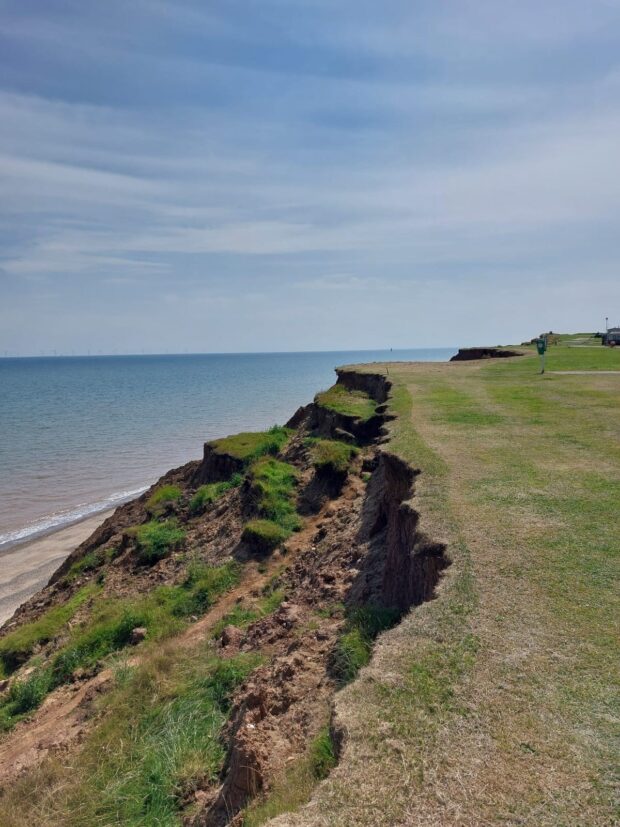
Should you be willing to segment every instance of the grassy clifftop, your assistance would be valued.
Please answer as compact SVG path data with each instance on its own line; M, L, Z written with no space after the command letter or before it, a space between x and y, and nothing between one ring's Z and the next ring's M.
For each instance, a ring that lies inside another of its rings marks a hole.
M429 824L490 825L611 825L618 816L613 800L618 701L617 622L620 608L617 591L620 544L620 377L602 371L620 371L620 354L583 335L563 338L547 354L547 373L541 377L534 349L526 349L524 358L456 364L388 365L393 388L388 408L396 415L388 448L420 470L413 500L423 531L447 542L452 564L439 590L438 598L415 609L400 625L381 638L370 667L336 699L337 717L348 732L348 745L340 765L320 789L310 809L278 820L277 825Z
M544 377L532 347L520 358L446 364L389 364L389 381L340 371L350 388L327 392L357 420L379 406L381 444L338 441L339 419L308 409L296 428L233 436L208 446L211 454L239 460L226 479L196 479L196 462L168 474L149 493L118 510L111 533L98 534L0 637L0 729L0 825L113 825L359 825L609 825L615 823L612 796L618 702L617 648L620 463L620 352L604 349L586 336L561 337L549 352ZM388 373L388 366L372 365L358 370Z

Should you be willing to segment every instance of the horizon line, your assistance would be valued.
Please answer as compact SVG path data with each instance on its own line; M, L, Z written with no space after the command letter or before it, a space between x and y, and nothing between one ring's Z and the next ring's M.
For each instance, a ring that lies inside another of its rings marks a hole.
M351 348L316 350L309 350L243 351L199 351L167 352L91 353L53 353L31 354L8 354L0 355L0 360L23 359L36 359L109 358L153 357L168 356L182 357L187 356L228 356L251 355L273 355L335 353L358 353L379 352L384 353L423 350L457 350L459 346L447 345L402 347L394 348Z

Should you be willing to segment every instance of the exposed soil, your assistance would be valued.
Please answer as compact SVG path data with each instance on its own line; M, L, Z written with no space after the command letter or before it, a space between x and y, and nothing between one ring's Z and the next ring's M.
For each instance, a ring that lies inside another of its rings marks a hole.
M70 583L65 577L74 562L95 549L115 549L115 558L105 565L104 595L112 597L142 594L161 584L182 582L189 557L196 556L210 564L219 564L232 557L245 564L241 583L175 640L179 647L192 647L211 637L213 627L239 602L256 600L266 587L282 589L286 598L277 610L242 629L228 626L212 644L224 657L242 651L259 651L265 660L238 691L224 736L228 754L219 785L193 791L184 803L186 827L215 827L234 823L236 815L254 796L265 794L290 763L303 757L310 741L329 720L337 685L332 666L334 650L345 621L347 607L369 604L397 609L399 614L432 597L443 568L448 565L444 547L419 533L417 514L410 504L416 472L395 457L372 446L354 460L348 475L331 476L314 472L303 439L310 433L339 437L343 421L309 405L293 417L298 430L281 457L296 466L299 472L298 507L305 517L301 530L270 556L260 558L240 540L243 526L253 514L252 492L248 483L228 492L202 515L193 516L188 501L197 484L222 479L221 461L214 466L212 452L205 451L205 460L171 471L158 484L178 484L184 492L181 501L167 507L188 533L184 547L149 568L138 564L128 527L150 519L146 504L152 491L118 509L57 571L49 585L24 606L4 630L35 618L98 574L88 571ZM30 719L21 723L0 743L0 785L5 785L53 752L75 748L93 723L93 698L112 684L112 673L106 669L95 675L76 675L74 683L56 690ZM370 392L378 403L385 403L390 387L384 377L340 371L338 380L349 388ZM363 444L380 437L385 418L380 414L356 436ZM46 658L64 642L61 636L38 652ZM86 618L91 606L84 605L73 622ZM141 654L138 646L130 662L137 663ZM339 733L338 743L346 743L346 733ZM346 422L350 434L356 423Z
M522 355L520 352L507 349L503 349L490 347L474 347L472 348L460 348L457 353L450 360L451 362L462 361L468 361L495 358L505 358L514 357Z

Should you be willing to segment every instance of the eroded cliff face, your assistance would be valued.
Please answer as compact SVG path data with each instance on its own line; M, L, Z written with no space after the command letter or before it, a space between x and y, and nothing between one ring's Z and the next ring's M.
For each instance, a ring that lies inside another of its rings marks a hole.
M451 362L462 361L468 361L495 358L505 358L514 357L522 355L521 353L507 349L488 347L474 347L470 348L460 348L457 353L450 360Z
M364 486L358 476L345 482L320 513L309 547L301 548L282 579L287 585L287 602L276 614L226 645L241 648L267 640L279 650L270 663L257 671L238 696L228 730L229 752L220 787L191 824L195 827L220 827L234 822L234 815L256 796L269 795L270 786L295 756L302 757L318 721L324 718L341 683L334 671L340 637L347 628L346 614L367 606L392 612L394 623L414 606L434 598L441 573L450 564L444 544L434 541L419 531L419 516L414 507L416 471L384 447L367 448L359 466L361 476L369 478ZM333 439L345 423L341 415L331 416L314 403L299 411L290 423L306 433L317 433ZM338 381L350 390L363 391L385 406L392 386L385 375L338 371ZM332 721L332 733L338 756L346 746L346 732ZM344 617L316 615L339 602L345 605ZM386 434L387 414L377 414L376 441ZM300 631L311 617L313 628L308 634Z
M441 573L449 564L444 544L433 540L419 530L419 514L414 505L416 471L396 456L386 451L379 451L377 465L370 481L364 508L361 536L379 542L383 564L380 592L381 603L386 606L396 608L403 612L433 597Z
M350 390L355 390L365 392L379 404L381 405L387 401L392 386L387 376L379 373L367 373L345 368L335 369L338 377L338 383Z
M213 650L223 659L242 653L257 653L263 660L233 696L228 722L221 735L227 755L218 781L195 783L179 801L179 816L185 825L219 827L235 823L241 810L256 797L268 796L276 780L296 761L304 759L310 742L332 718L333 698L345 680L342 670L342 646L357 611L384 612L392 624L413 607L435 596L437 584L449 561L444 545L419 530L420 519L415 507L415 483L418 472L389 451L388 436L390 380L382 375L339 369L337 382L349 390L366 392L378 405L377 414L365 421L312 404L298 411L288 424L296 431L277 458L297 469L296 502L301 528L271 554L258 556L242 539L243 523L257 511L256 492L247 480L197 516L189 505L198 485L229 479L233 473L244 473L243 465L206 447L203 460L168 473L150 492L120 508L55 574L47 590L23 610L21 619L31 618L75 588L65 579L73 564L95 549L114 544L120 552L104 571L109 595L147 592L163 583L182 583L189 549L211 565L233 558L245 568L229 609L255 605L265 593L283 595L276 608L241 627L227 625L213 636ZM149 520L148 498L162 483L179 485L183 496L165 512L186 529L186 546L147 568L136 564L130 526ZM362 448L345 472L333 473L313 467L310 446L314 437L354 441ZM16 733L12 751L0 748L0 781L14 777L1 762L19 761L19 738L28 746L29 729L46 722L44 707ZM209 614L179 637L180 648L213 635ZM81 732L98 724L87 703L79 709ZM330 721L337 754L346 747L346 734ZM88 699L89 683L100 677L75 675L74 682ZM78 749L75 743L58 739L58 749ZM58 726L72 732L63 716L57 716ZM228 616L222 607L218 620ZM32 764L21 766L26 773Z
M228 480L235 474L243 471L243 462L239 459L228 454L224 454L218 451L209 443L205 443L203 457L202 461L198 464L192 477L192 483L196 486Z

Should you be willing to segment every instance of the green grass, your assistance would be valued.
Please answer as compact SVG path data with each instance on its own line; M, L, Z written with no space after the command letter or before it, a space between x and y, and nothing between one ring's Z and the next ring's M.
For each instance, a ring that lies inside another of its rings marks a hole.
M242 539L260 553L269 553L282 544L291 534L300 527L300 521L295 504L295 489L297 482L297 472L294 466L267 456L259 459L250 467L249 476L259 518L250 521L243 530Z
M242 540L247 543L259 553L268 553L277 548L290 536L291 532L283 528L272 520L256 519L247 523L243 530L242 536Z
M224 628L230 625L243 629L247 628L250 624L273 613L280 605L283 601L285 596L283 590L276 589L250 604L239 603L219 621L215 624L210 634L214 638L220 637Z
M297 469L293 466L270 457L262 457L251 466L249 474L253 495L256 500L259 515L266 520L272 521L289 533L298 529L300 524L295 505L295 491L297 483Z
M448 424L455 425L482 426L495 425L502 422L503 417L499 414L485 408L475 399L467 393L449 386L447 383L435 382L429 397L437 413L436 418Z
M309 756L312 773L316 780L322 780L327 777L329 773L337 764L337 757L335 747L329 727L325 726L313 740L310 745Z
M95 570L114 559L117 553L117 549L113 547L103 549L99 548L86 553L83 557L73 563L64 578L64 581L69 584L75 582L81 575Z
M280 452L288 440L292 432L291 430L280 426L274 426L266 432L244 432L213 441L209 443L217 453L229 455L247 464L265 455L275 455Z
M81 606L98 592L97 586L89 584L78 591L64 603L53 607L44 612L39 619L21 626L0 639L0 662L3 674L7 675L12 673L21 665L27 661L36 647L52 640L60 634L66 631L67 624L73 617Z
M148 499L146 505L147 510L153 514L158 515L162 513L167 505L178 501L182 498L182 491L177 485L165 485L158 488Z
M21 720L40 705L52 687L53 683L51 671L47 669L37 669L24 680L13 682L7 694L0 700L0 731L10 730L17 722Z
M95 606L86 626L73 634L70 643L53 659L52 668L57 684L65 682L75 669L94 666L109 654L125 647L134 628L146 627L149 640L160 640L181 630L185 618L203 613L214 604L218 597L238 583L240 575L239 565L231 562L214 568L196 563L190 567L185 581L179 586L161 586L140 598L117 600L106 600Z
M132 532L136 539L138 562L147 565L152 565L167 555L181 544L185 538L185 532L178 525L173 518L162 522L154 520L134 528Z
M321 406L335 411L342 414L355 417L365 421L371 418L376 412L377 403L367 394L361 391L350 391L341 385L337 384L326 390L316 395L315 402Z
M398 620L401 615L398 611L375 606L367 606L353 608L347 612L345 625L344 629L337 642L331 661L330 670L340 686L344 686L355 678L361 668L369 663L372 653L373 643L379 633L392 627Z
M8 695L0 698L0 728L9 729L28 712L36 708L51 690L69 681L76 670L95 668L107 657L127 646L134 628L146 627L148 641L162 640L180 631L188 617L201 614L210 608L221 595L239 582L240 566L232 561L215 568L198 563L190 565L185 581L179 586L161 586L141 597L136 598L95 600L93 608L87 621L72 630L68 641L44 667L38 667L26 680L14 682ZM33 634L24 626L24 633Z
M313 808L328 823L404 823L415 805L420 821L449 820L456 811L466 823L607 824L616 816L611 795L617 763L616 722L618 672L613 635L618 614L620 431L617 378L599 372L620 370L620 353L591 343L588 337L564 337L547 351L547 373L541 377L537 355L459 366L389 365L393 388L388 408L399 417L390 426L389 448L420 471L415 484L415 501L427 536L446 539L451 562L436 599L414 610L376 646L371 672L346 687L344 701L351 746L345 754L346 766L318 792ZM348 629L343 634L353 663L364 654L359 635ZM573 371L595 371L595 375L561 375ZM396 739L397 749L386 742L385 733ZM438 808L436 796L438 778L442 797Z
M198 514L205 510L207 506L212 504L218 500L224 493L233 488L241 485L244 477L240 474L234 474L230 480L207 484L199 487L190 500L190 510L192 514Z
M181 658L175 658L176 673L167 686L157 675L145 670L137 673L119 693L111 698L107 710L107 723L90 740L82 757L81 782L69 797L68 825L122 824L126 827L180 824L180 802L206 781L215 782L224 760L224 751L220 737L229 709L232 694L259 662L257 655L241 655L225 660L203 655L202 660L194 659L188 664ZM164 667L169 674L170 663Z
M225 757L220 733L229 715L233 693L261 660L252 653L223 660L206 650L178 652L171 648L164 651L153 651L138 667L119 670L116 686L99 701L98 726L88 734L84 745L75 757L64 757L49 770L45 816L45 823L57 827L92 827L96 825L122 825L126 827L147 827L179 825L195 790L216 782ZM32 799L31 792L18 781L3 799L3 810L10 824L18 813L20 818ZM42 823L33 812L31 824Z
M311 460L315 468L319 471L325 471L336 474L343 474L347 472L352 460L358 454L358 449L351 445L340 441L323 439L308 438L305 443L309 447Z

